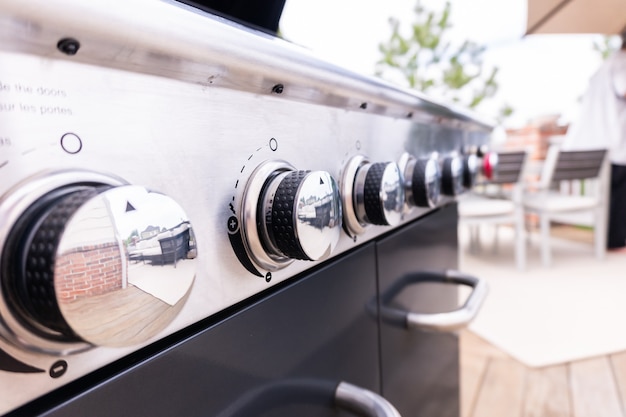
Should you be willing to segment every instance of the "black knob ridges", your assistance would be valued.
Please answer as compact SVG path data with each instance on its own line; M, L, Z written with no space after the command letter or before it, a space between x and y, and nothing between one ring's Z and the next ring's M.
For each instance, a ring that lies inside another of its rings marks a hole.
M420 159L416 161L412 174L411 182L411 188L414 204L419 207L429 207L430 205L426 173L426 169L428 165L428 160Z
M380 194L381 190L381 184L387 163L374 163L369 167L364 184L364 209L369 223L376 225L387 225L388 223L384 215Z
M296 210L296 196L300 185L310 171L292 171L282 179L276 190L271 209L270 224L268 229L270 237L274 244L285 256L293 259L310 260L300 245L296 234L294 220L294 213Z
M7 249L2 258L2 286L7 295L13 299L12 307L16 310L17 317L35 333L49 338L72 342L81 340L73 331L64 319L58 304L54 284L54 270L57 251L65 226L72 215L89 199L109 187L79 186L72 186L53 191L41 198L30 207L12 229L7 240Z

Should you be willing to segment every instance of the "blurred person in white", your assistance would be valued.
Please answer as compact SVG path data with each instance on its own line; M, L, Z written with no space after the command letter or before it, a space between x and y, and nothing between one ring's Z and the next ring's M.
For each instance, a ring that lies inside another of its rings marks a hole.
M621 48L604 61L602 65L590 79L588 88L582 99L579 118L570 127L562 145L563 149L570 150L595 149L601 148L608 149L611 166L610 202L608 228L607 249L614 251L626 251L626 28L621 33L622 43Z

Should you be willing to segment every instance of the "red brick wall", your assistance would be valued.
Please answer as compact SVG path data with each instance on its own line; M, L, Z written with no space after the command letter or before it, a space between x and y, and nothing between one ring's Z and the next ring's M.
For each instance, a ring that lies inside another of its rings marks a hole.
M94 296L122 288L122 259L118 245L114 243L87 246L78 248L57 258L55 265L55 287L58 299L65 301L72 301L85 296Z
M507 130L507 136L505 148L518 149L527 149L530 151L529 158L532 160L544 160L550 143L550 137L564 135L567 131L567 126L549 125L536 126L530 125L523 128Z

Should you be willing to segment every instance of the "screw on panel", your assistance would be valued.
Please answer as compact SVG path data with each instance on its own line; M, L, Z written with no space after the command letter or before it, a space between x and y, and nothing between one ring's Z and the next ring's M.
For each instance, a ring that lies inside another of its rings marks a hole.
M360 106L361 109L367 109L367 103L365 102L363 102Z
M284 85L282 84L275 84L272 89L272 93L278 94L282 94L284 90Z
M64 38L59 40L57 44L57 49L61 52L65 54L70 56L75 55L78 51L80 47L80 43L76 39L70 38Z

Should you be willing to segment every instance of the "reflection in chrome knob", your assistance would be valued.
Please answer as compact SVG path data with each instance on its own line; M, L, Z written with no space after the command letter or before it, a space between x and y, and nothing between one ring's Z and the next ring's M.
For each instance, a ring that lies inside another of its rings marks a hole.
M256 168L247 183L242 204L242 220L246 249L252 260L262 268L271 271L285 267L295 259L315 261L324 259L329 256L340 238L342 212L337 183L331 175L324 171L299 171L283 161L268 161Z
M43 196L25 211L8 236L2 259L2 286L11 311L27 330L46 340L64 343L86 343L103 346L126 346L145 342L166 327L182 307L194 280L196 268L196 250L194 234L188 218L179 205L167 196L136 186L123 186L73 185L57 189Z
M356 156L350 160L344 170L342 181L342 194L344 206L344 220L347 232L352 236L362 233L366 224L381 225L396 225L402 220L402 213L405 197L402 177L398 165L393 162L371 163L361 156Z
M432 208L436 206L440 198L441 190L441 173L438 162L435 158L431 157L421 158L417 159L405 153L401 158L400 166L403 167L405 186L406 201L409 206L414 206Z
M449 156L444 159L442 169L441 190L443 194L450 196L457 196L463 192L463 164L459 156Z

